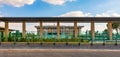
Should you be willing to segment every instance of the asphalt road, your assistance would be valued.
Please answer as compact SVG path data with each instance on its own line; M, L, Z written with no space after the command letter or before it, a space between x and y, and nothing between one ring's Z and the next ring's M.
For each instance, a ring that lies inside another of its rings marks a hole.
M0 52L0 57L120 57L120 51L82 51L84 50L78 51L76 53L76 50L74 51L65 52L61 51L63 52L59 51L43 51L37 52L39 51L29 52Z
M82 45L74 44L68 44L70 45L62 44L55 44L57 45L49 44L42 44L44 45L36 44L37 43L27 45L26 43L18 43L15 45L14 45L10 43L2 43L2 45L0 45L0 57L120 57L120 43L119 45L109 44L104 45L100 44L96 44L92 45L88 44L80 44ZM107 50L113 50L111 51L105 51ZM83 50L85 49L90 49L88 50ZM16 50L17 49L19 50ZM49 50L46 50L47 49ZM94 50L95 49L97 50Z

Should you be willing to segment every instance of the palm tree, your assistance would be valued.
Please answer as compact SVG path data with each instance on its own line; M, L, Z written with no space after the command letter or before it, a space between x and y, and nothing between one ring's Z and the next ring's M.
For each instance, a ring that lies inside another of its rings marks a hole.
M113 22L112 24L112 28L116 30L117 34L118 32L118 31L120 24L119 22ZM108 28L108 23L107 26Z
M118 31L120 24L120 23L116 22L112 23L112 28L116 30L116 31L118 35Z

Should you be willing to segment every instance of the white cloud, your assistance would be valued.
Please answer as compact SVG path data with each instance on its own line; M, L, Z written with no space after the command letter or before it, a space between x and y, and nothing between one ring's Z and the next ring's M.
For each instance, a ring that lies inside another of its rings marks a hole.
M73 11L60 15L60 17L90 17L93 16L89 13L84 13L81 11Z
M11 5L15 7L20 7L26 5L24 4L30 5L34 3L36 1L34 0L0 0L0 5L5 5L3 4Z
M104 13L93 15L90 13L85 13L81 11L73 11L60 15L60 17L120 17L120 14L119 13L115 13L110 11L108 11Z
M99 14L96 14L95 17L120 17L120 14L110 11L107 11L107 12Z
M120 17L120 14L112 12L107 11L107 12L99 14L93 15L90 13L85 13L81 11L73 11L60 15L60 17L94 17L92 16L97 17ZM98 31L96 30L102 31L107 28L106 25L106 23L96 23L95 27L96 31ZM27 26L26 30L29 31L36 31L36 29L37 28L33 27L39 25L39 23L28 23ZM10 27L8 28L20 30L20 32L22 28L22 24L20 23L10 23ZM84 26L84 28L82 28L82 31L90 30L90 23L82 23L77 25L82 26ZM73 23L61 23L61 25L67 25L65 26L69 25L73 25ZM56 26L56 23L45 23L42 25L54 25L55 24ZM0 26L4 27L4 23L2 22L1 21ZM100 29L102 30L99 30Z
M110 13L112 14L105 13L101 13L103 14L96 14L95 18L96 17L120 17L120 14L116 13Z
M76 0L41 0L44 2L54 5L62 5L66 3L67 2L72 2Z
M99 5L97 5L98 8L102 10L107 10L105 9L109 10L112 10L120 13L119 11L120 9L118 5L120 5L119 1L120 3L120 0L109 0L107 1L103 1L105 2L101 4L100 2Z
M120 17L120 14L109 11L105 12L106 13L96 14L94 15L90 13L85 13L81 11L73 11L60 15L60 17ZM107 23L96 23L95 26L96 32L97 30L102 31L105 29L107 29L106 24ZM83 23L78 25L83 26L85 27L81 29L83 30L82 31L90 30L90 23ZM68 25L70 24L65 24ZM102 29L100 30L98 29Z

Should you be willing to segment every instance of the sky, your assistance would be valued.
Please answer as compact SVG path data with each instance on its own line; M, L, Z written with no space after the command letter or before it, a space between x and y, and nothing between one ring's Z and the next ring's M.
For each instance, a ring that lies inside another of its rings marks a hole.
M61 17L120 17L120 10L119 6L120 4L120 0L0 0L0 17L56 17L54 16ZM96 27L95 25L96 31L98 30L101 31L105 29L106 29L106 23L95 23ZM27 23L27 27L26 30L29 31L35 31L37 30L33 27L40 24L38 23ZM22 26L21 27L21 23L10 23L10 27L8 28L15 29L21 30ZM78 26L84 26L83 31L88 30L90 30L90 23L79 23ZM46 23L43 24L46 25L53 25L55 24L56 26L56 23L50 23L52 24ZM0 26L3 26L4 28L4 23L2 22L0 22ZM73 23L68 23L70 24L66 24L66 26L69 25L73 25ZM61 23L61 25L64 25L64 23Z

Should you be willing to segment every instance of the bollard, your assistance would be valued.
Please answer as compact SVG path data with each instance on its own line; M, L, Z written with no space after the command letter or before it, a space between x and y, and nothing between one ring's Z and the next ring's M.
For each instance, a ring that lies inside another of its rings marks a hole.
M106 34L108 33L104 32L103 31L102 35L103 40L102 38L103 41L103 46L105 46Z
M54 36L54 42L53 44L55 47L56 43L56 38Z
M117 43L115 43L115 46L117 46Z
M14 36L14 45L16 45L16 38Z
M105 38L103 38L103 46L105 46Z
M92 46L93 46L93 43L89 44Z
M119 34L117 32L116 36L115 41L116 39L115 46L117 46L117 38Z
M0 47L1 45L2 40L0 36Z
M66 47L68 44L68 36L66 39Z
M29 43L29 38L27 36L27 45L31 45Z
M104 41L102 45L105 46L105 45Z
M79 44L78 42L79 47L81 45L80 41L81 42L79 38Z
M29 45L29 42L27 42L27 45Z
M41 35L39 39L40 41L40 46L44 45L43 44L43 40Z
M66 42L66 46L68 46L68 42Z
M78 45L80 46L81 44L79 41Z
M105 38L103 41L103 46L105 46Z
M93 46L93 39L91 37L91 44L89 45Z
M55 46L56 44L54 41L53 45Z
M78 44L80 47L81 41L80 36L78 39Z
M41 47L43 44L42 40L43 42L42 37L42 36L40 36L39 41Z
M43 44L41 41L40 45L42 46Z
M117 46L117 37L116 39L115 46Z

